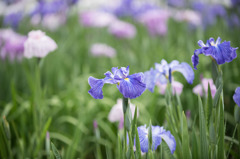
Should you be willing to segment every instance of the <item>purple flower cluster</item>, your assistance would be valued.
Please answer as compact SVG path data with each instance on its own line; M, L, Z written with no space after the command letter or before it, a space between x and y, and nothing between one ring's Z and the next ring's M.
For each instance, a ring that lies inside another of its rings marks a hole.
M138 73L130 75L129 74L129 66L127 67L121 67L119 70L117 67L113 67L112 70L112 72L109 71L104 74L106 77L103 79L97 79L91 76L89 77L88 82L91 87L91 88L88 92L93 98L97 99L101 99L103 98L103 94L102 89L105 83L112 84L116 84L118 89L122 93L125 98L131 98L129 99L135 98L139 96L144 92L146 88L146 84L144 83L143 82L144 78L144 74L142 73Z
M10 29L2 29L4 30L0 30L0 56L3 60L7 58L8 58L12 61L16 59L19 60L23 57L24 49L24 42L26 41L27 37L19 34Z
M216 23L217 17L224 17L227 13L225 9L222 5L218 4L210 5L211 4L206 4L202 2L195 2L192 4L192 8L196 11L198 12L202 15L202 19L203 25L205 28L210 25L212 25Z
M236 50L239 48L232 48L229 41L227 42L225 41L221 43L221 39L219 36L218 39L216 41L212 38L209 39L205 45L201 39L200 41L199 39L198 44L201 48L202 49L197 49L194 51L194 55L192 57L192 62L195 70L196 69L199 62L199 58L198 56L199 54L203 54L206 56L210 56L214 59L215 59L218 65L223 64L226 62L230 62L237 57Z

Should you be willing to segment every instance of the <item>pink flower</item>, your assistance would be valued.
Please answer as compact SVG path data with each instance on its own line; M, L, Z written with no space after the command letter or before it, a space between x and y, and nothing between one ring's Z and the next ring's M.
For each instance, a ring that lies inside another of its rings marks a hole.
M45 33L39 30L35 31L35 30L28 33L28 39L25 41L24 46L24 56L27 58L37 57L41 58L46 56L49 52L54 51L57 47L57 45L54 40L49 37L45 35Z
M122 105L122 99L118 99L117 102L118 103L114 105L109 113L108 118L108 120L112 122L116 122L119 121L119 128L121 129L123 125L123 121L124 117ZM132 113L132 118L134 117L135 109L135 105L131 103L128 105L130 105L130 109ZM139 115L139 110L137 113L137 118Z
M1 46L0 52L0 56L3 60L4 59L7 57L12 61L15 59L20 60L22 58L24 50L24 42L26 41L27 37L16 33L13 30L9 29L2 29L4 30L0 30L0 48Z
M136 34L136 30L135 26L129 23L118 20L117 20L113 22L112 22L109 27L108 30L109 33L117 37L118 38L123 38L130 39L134 38Z
M173 95L176 94L180 95L181 94L183 89L183 85L179 82L172 80L172 91ZM161 94L165 94L165 92L167 88L167 84L163 84L157 83L157 85L159 88L159 93Z
M80 19L79 19L81 24L84 26L89 27L104 27L108 26L114 21L115 21L116 17L111 14L105 12L99 11L88 11L80 14Z
M162 10L151 10L146 12L145 12L140 15L137 19L147 27L150 34L154 36L155 35L162 35L160 36L166 35L167 31L167 21L169 17L169 15L168 11Z
M113 57L117 54L116 53L115 49L105 44L99 43L95 43L97 44L93 44L90 49L91 54L94 56L102 56Z
M212 79L203 78L201 82L201 84L199 84L193 88L193 92L198 95L198 93L201 97L202 96L205 94L206 97L208 93L208 83L210 86L211 94L213 98L214 98L216 91L216 86L214 84Z

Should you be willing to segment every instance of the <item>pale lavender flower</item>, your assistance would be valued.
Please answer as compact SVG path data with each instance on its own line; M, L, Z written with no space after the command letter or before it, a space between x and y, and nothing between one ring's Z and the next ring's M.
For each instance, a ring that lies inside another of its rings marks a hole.
M117 20L112 23L111 24L108 29L108 32L118 38L123 38L130 39L134 38L136 34L136 30L135 26L129 23L123 21Z
M110 46L107 45L102 43L96 43L92 45L90 49L91 54L94 56L105 56L110 57L110 58L115 56L116 54L116 53L115 49Z
M57 45L54 40L49 37L43 32L40 30L34 30L28 33L28 39L25 41L24 46L24 56L27 58L37 57L41 58L44 57L50 52L54 51L57 47Z
M178 94L179 96L182 92L183 88L183 84L174 80L172 80L172 85L171 83L172 87L172 93L173 95ZM167 87L167 83L163 84L162 84L159 82L156 83L156 84L159 88L159 93L161 94L165 94Z
M150 34L153 35L166 35L167 31L167 21L169 17L169 15L168 11L164 10L159 10L153 9L155 10L150 10L143 13L138 16L138 21L142 23L147 27Z
M201 84L199 84L193 88L193 92L198 95L199 94L201 96L205 95L206 97L208 94L208 85L209 83L210 87L212 98L214 98L216 91L216 85L215 87L214 83L212 79L203 78L201 82Z
M99 28L109 26L112 22L116 20L116 17L111 14L106 12L100 11L94 10L96 11L87 11L80 14L80 16L79 20L82 25L86 27L101 27Z
M122 103L122 99L118 99L116 104L114 105L109 113L108 118L108 120L112 122L116 122L119 121L121 125L121 120L125 119L124 118L123 109ZM130 109L132 113L132 118L134 117L135 107L135 105L131 103L129 103ZM139 110L137 113L137 118L139 115Z
M200 15L198 12L191 10L182 10L184 11L179 11L174 15L174 19L176 19L178 21L185 21L195 26L197 26L201 25L202 21L201 13Z
M42 20L42 26L52 31L54 31L58 29L58 28L64 24L65 24L66 20L66 15L64 14L48 14L44 16Z
M7 57L12 61L15 59L19 60L22 58L24 50L24 42L26 41L27 37L19 34L10 29L4 29L0 30L0 55L1 59L6 59Z

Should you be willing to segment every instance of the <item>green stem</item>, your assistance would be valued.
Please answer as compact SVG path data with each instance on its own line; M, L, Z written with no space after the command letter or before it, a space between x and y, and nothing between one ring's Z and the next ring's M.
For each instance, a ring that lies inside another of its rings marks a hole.
M238 135L238 139L239 143L238 148L238 158L240 158L240 125L239 123L237 127Z
M123 97L122 100L123 111L124 117L124 142L125 140L124 145L124 158L126 158L127 150L127 133L126 122L125 118L126 120L126 113L128 106L128 98Z

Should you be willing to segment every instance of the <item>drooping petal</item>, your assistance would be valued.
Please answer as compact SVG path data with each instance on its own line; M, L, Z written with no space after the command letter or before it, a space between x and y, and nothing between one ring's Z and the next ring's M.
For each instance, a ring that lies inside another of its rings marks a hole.
M121 80L120 82L117 86L119 90L123 95L125 98L129 98L131 99L135 98L139 96L144 92L146 88L146 84L144 83L143 82L144 74L142 73L138 73L131 75L126 78Z
M167 144L172 154L173 154L176 148L176 142L174 136L169 132L171 131L167 131L163 129L161 130L163 130L160 134L160 136Z
M194 51L194 55L192 55L192 63L194 67L195 70L197 70L197 66L199 62L199 58L198 55L201 54L202 54L202 49L197 49Z
M159 135L161 131L161 127L159 126L152 126L152 149L153 147L155 151L159 145L160 145L162 140L160 136Z
M240 107L240 87L238 87L235 91L235 95L234 93L233 98L236 104Z
M103 94L102 89L104 84L104 80L102 79L97 79L91 76L90 76L88 80L88 82L91 88L88 92L93 98L97 99L101 99L103 98Z
M143 152L148 152L148 128L147 130L146 125L142 126L141 126L137 128L139 136L140 145L142 153Z
M188 83L192 84L194 79L194 72L190 65L184 62L182 62L182 63L173 67L172 68L172 72L177 71L181 73L182 73L183 77L184 76Z

